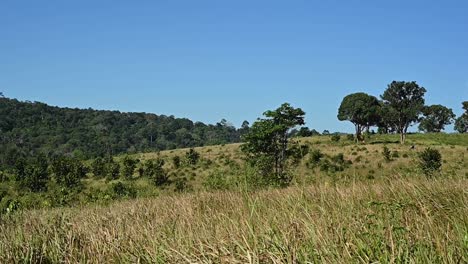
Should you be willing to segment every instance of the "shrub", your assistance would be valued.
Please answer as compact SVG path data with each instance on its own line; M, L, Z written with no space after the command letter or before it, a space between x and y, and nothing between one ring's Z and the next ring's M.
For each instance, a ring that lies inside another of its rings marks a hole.
M391 156L393 157L391 158L398 158L399 156L399 152L397 151L393 151Z
M336 154L336 155L332 157L332 161L339 164L343 164L345 162L344 158L344 154L343 153L340 153Z
M181 160L179 156L173 156L172 161L174 168L177 169L179 168L181 164Z
M176 177L174 191L178 192L180 193L185 192L191 189L190 184L189 186L188 181L186 177L178 177L177 179Z
M419 165L422 170L426 176L432 176L435 172L439 171L442 165L442 157L439 151L435 149L430 148L426 148L424 151L419 154Z
M384 146L383 149L382 154L386 162L387 160L387 162L391 161L391 152L387 146Z
M125 178L130 179L133 177L133 174L136 167L139 161L139 160L134 159L129 156L125 156L123 159L122 164L122 174Z
M310 152L310 153L309 163L312 165L317 165L323 157L324 155L319 149L315 149Z
M336 133L331 136L331 140L332 142L336 142L340 141L341 137L339 134Z
M80 186L81 180L83 178L86 176L87 168L78 160L73 158L63 157L58 157L52 161L51 167L51 171L53 172L56 183L64 187L72 188Z
M91 164L91 171L96 178L101 178L105 176L106 169L106 165L104 159L100 157L97 157Z
M186 160L189 165L196 165L198 163L200 156L200 154L196 151L194 149L190 149L186 154L185 156Z
M116 162L111 159L109 163L107 163L106 168L107 179L110 180L114 180L119 178L120 172L120 164Z
M348 141L354 141L355 139L354 135L352 134L348 134L346 137Z
M151 179L156 186L161 186L167 183L169 178L166 172L163 167L165 163L163 159L158 159L156 160L148 160L145 162L144 175Z
M112 196L116 197L128 197L135 198L137 193L135 189L131 186L129 186L119 181L119 182L113 184L112 187Z
M299 160L303 158L308 154L310 149L309 145L303 144L301 145L294 147L296 148L291 149L293 158Z

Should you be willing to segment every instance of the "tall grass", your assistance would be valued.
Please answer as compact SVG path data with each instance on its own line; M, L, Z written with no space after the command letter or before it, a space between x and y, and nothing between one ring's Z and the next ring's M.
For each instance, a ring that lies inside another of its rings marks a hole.
M428 180L422 178L404 179L393 178L373 183L360 182L339 186L327 184L317 184L313 186L266 190L254 193L244 192L223 192L187 194L119 202L109 207L101 206L30 211L3 217L0 221L0 262L40 262L44 263L69 262L107 263L111 262L156 263L286 263L322 262L329 263L468 263L468 179Z

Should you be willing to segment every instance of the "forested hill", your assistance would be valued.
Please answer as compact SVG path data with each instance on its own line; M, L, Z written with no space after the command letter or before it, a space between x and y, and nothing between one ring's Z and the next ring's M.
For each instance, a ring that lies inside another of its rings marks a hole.
M79 158L88 158L108 154L113 155L126 152L140 152L238 142L241 134L246 128L237 129L224 120L213 126L183 118L145 113L124 113L116 111L103 111L88 109L76 109L53 107L43 103L35 102L22 102L15 99L0 98L0 157L3 164L7 163L19 155L29 156L30 154L41 153L48 155L53 154L71 154Z

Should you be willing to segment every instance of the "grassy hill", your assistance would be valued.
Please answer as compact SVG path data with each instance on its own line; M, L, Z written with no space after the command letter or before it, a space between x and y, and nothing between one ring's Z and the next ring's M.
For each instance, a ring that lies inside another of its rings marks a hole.
M283 189L270 188L255 191L249 187L251 171L245 166L238 144L211 146L194 149L201 154L197 165L183 165L177 169L172 162L174 156L183 157L189 149L180 149L133 155L142 160L160 158L166 161L164 167L169 173L170 183L161 188L153 186L147 178L135 176L130 180L117 180L136 192L137 199L122 198L117 203L102 199L89 205L85 200L77 207L69 207L22 211L2 217L0 223L0 262L10 262L15 259L36 262L133 262L182 263L187 262L210 263L301 263L305 261L335 263L351 262L364 263L412 262L417 263L462 263L468 261L468 162L465 157L468 152L468 135L433 134L427 135L409 135L407 145L399 145L397 135L374 135L363 144L356 144L343 138L335 143L327 136L299 138L300 143L309 146L310 152L297 162L290 173L294 176L291 187ZM429 179L418 168L418 153L427 147L435 148L441 152L443 160L442 172ZM105 194L115 181L97 180L90 177L83 181L86 191ZM382 153L385 145L390 151L389 161ZM319 151L323 156L320 162L315 162L314 157Z

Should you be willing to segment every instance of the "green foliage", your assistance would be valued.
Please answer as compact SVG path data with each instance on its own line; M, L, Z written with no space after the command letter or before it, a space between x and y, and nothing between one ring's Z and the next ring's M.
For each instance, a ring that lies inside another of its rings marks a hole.
M191 188L191 187L188 182L188 179L185 177L179 177L175 179L174 184L174 191L180 193L189 191Z
M112 184L112 188L111 186L113 196L117 198L122 197L136 198L137 193L134 187L131 186L119 181L120 182L114 183Z
M186 160L189 165L196 165L198 162L200 158L200 154L196 151L194 149L190 149L187 153L186 151L185 158Z
M144 164L144 175L150 179L151 179L153 183L157 186L161 186L167 183L169 178L166 172L163 167L165 163L166 162L162 159L158 159L154 160L147 160Z
M468 101L464 101L462 104L465 111L461 116L456 119L454 128L457 132L462 133L467 133L468 131Z
M381 97L384 105L382 112L386 114L382 117L385 121L385 126L396 131L396 132L400 134L400 140L402 144L404 143L409 126L413 123L418 121L425 102L424 97L426 90L424 87L420 87L416 82L394 81L388 85L388 86L384 93Z
M341 137L338 133L334 133L331 137L331 141L334 142L339 142L341 138Z
M106 164L104 159L100 157L95 158L91 164L91 171L96 178L101 178L105 177L106 171Z
M227 175L221 171L217 170L209 175L208 176L203 183L203 186L208 190L224 190L229 188L229 184L227 179Z
M139 161L139 160L132 158L129 156L127 155L123 158L122 163L122 175L127 179L131 179Z
M354 135L352 134L347 134L346 139L349 141L354 141L355 139Z
M287 161L291 154L290 147L288 144L289 131L296 126L304 125L304 117L305 113L299 108L293 108L288 103L284 103L277 109L273 111L267 111L264 113L265 119L258 119L252 126L249 132L243 138L245 142L241 148L251 165L258 167L262 177L270 177L269 181L276 185L284 185L288 184L291 178L286 172L287 166ZM273 175L268 176L272 171Z
M51 171L57 184L64 187L71 188L79 187L80 185L81 179L85 177L87 171L85 166L78 160L74 158L66 157L62 156L54 158L51 164Z
M179 156L175 156L173 157L172 158L172 162L175 169L176 169L180 168L181 162L181 158Z
M16 161L14 169L15 181L17 181L21 186L30 190L33 192L37 192L46 191L47 187L47 182L49 179L48 167L48 163L44 155L40 155L27 162L26 164L26 160L21 158Z
M311 151L309 156L309 164L313 166L318 164L324 156L324 155L319 149L315 149Z
M384 158L384 160L388 162L391 161L392 157L391 159L391 153L390 149L386 146L384 146L382 152L382 154Z
M300 161L309 153L309 146L304 144L300 145L296 144L294 144L290 147L288 155L291 157L292 157L293 162L297 164Z
M114 161L113 158L110 158L106 164L106 176L107 180L115 180L119 178L120 174L120 164Z
M378 100L376 97L369 95L365 93L354 93L344 97L344 98L339 108L337 117L341 121L350 121L355 125L356 135L356 140L362 140L361 134L364 127L369 127L375 125L379 122L380 118L379 114L380 110L380 105Z
M440 171L442 164L442 158L441 154L438 150L430 148L426 148L423 152L419 153L419 165L422 170L426 176L430 177L431 176L436 172Z
M444 106L440 105L432 105L430 106L425 106L422 111L424 116L420 122L419 130L427 133L434 132L439 132L445 129L445 125L451 124L455 117L455 115L452 110Z
M0 164L11 166L15 164L6 161L11 158L15 160L17 155L22 156L28 156L32 153L52 153L56 155L71 155L81 159L88 159L106 155L113 155L130 152L154 151L168 149L239 142L241 132L226 121L213 125L209 125L199 122L194 122L188 119L169 116L141 113L123 113L116 111L100 111L89 109L75 109L54 107L38 102L26 102L0 97L0 130L2 134L0 141ZM17 145L19 137L23 143Z

